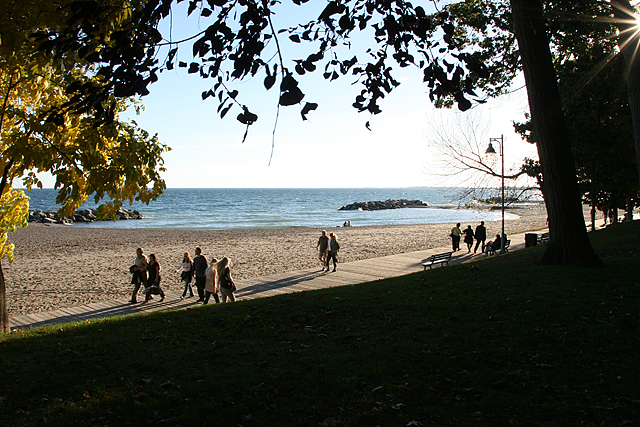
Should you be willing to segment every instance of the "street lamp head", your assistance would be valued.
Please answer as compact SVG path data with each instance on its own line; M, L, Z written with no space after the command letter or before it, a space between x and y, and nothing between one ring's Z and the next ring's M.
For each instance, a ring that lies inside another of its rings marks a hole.
M490 142L488 147L485 153L488 154L496 154L496 152L491 142Z

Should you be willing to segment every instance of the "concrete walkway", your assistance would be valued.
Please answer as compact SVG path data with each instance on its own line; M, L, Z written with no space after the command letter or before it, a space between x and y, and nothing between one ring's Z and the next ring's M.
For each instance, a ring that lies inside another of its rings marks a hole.
M282 294L364 283L381 279L402 276L424 270L421 263L433 254L451 251L450 246L425 250L339 264L336 272L321 272L319 268L301 270L235 281L238 289L235 295L238 300L268 297ZM166 300L160 303L158 297L146 304L130 304L128 298L89 304L81 306L27 315L10 317L10 330L38 327L54 324L139 313L145 313L162 310L174 310L197 306L196 297L180 300L181 291L166 291ZM463 250L454 253L450 263L452 264L487 257L483 254L468 253ZM525 247L524 233L508 236L511 240L510 251L521 249ZM541 235L547 229L535 232ZM461 242L461 248L466 246Z

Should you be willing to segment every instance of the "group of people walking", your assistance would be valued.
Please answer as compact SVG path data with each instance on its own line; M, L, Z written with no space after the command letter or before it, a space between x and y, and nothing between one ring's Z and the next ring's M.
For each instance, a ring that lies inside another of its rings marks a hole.
M462 230L460 228L461 223L457 223L455 227L452 228L450 236L452 240L452 248L454 252L460 250L460 243L463 233L464 235L464 242L467 246L469 254L470 253L475 239L475 244L474 253L477 253L478 248L481 247L481 253L485 253L488 247L493 250L501 248L501 238L499 233L493 241L486 243L487 235L486 228L483 221L481 221L480 225L476 226L475 233L471 225L468 225L466 229Z
M230 272L231 261L226 256L219 261L212 257L209 263L199 247L195 249L195 258L191 258L188 252L184 253L183 259L176 272L181 274L181 281L185 284L181 299L194 296L193 288L191 284L194 279L199 299L197 301L207 305L212 295L216 303L220 302L219 292L223 303L229 301L235 301L234 293L236 289L235 283ZM145 304L156 295L161 295L161 301L165 300L165 294L160 285L161 281L161 269L155 254L150 254L148 258L144 255L142 248L138 248L136 260L129 270L132 274L132 282L134 288L130 302L137 303L137 296L140 288L145 287L141 294L145 295Z
M330 232L328 237L325 230L323 230L317 244L317 249L319 253L319 260L322 265L322 271L326 270L328 272L330 267L329 266L330 261L333 260L333 272L335 272L337 267L337 253L340 248L336 235L332 232Z
M198 296L197 302L208 304L212 296L216 303L220 302L220 295L223 303L230 301L235 301L236 286L230 272L231 261L226 256L219 261L212 257L208 262L199 247L195 249L195 258L191 258L188 252L184 253L183 259L176 272L181 274L181 280L185 285L180 299L196 296L191 284L195 279L195 285ZM144 255L142 248L138 248L136 259L130 270L134 287L130 303L136 303L139 290L144 288L141 294L145 295L145 303L158 294L162 301L166 298L160 285L161 281L161 269L155 254L150 254L148 258ZM488 247L490 251L501 248L501 238L498 234L495 240L486 243L487 235L483 220L474 231L469 224L466 229L461 230L459 222L451 231L452 247L453 251L459 251L463 233L469 254L473 248L475 254L480 247L482 254L486 252ZM322 231L317 243L318 258L322 266L322 271L329 272L331 260L333 262L333 273L337 268L337 254L340 248L336 233ZM475 239L475 248L472 247Z

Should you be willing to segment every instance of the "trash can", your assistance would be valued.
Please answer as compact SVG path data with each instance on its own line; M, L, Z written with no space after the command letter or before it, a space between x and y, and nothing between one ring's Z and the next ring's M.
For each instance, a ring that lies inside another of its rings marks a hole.
M537 245L538 235L539 234L533 233L526 233L525 236L525 247L532 247Z

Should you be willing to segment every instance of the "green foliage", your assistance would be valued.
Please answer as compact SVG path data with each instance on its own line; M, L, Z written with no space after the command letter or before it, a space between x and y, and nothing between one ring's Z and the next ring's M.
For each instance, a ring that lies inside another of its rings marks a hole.
M42 185L35 173L48 172L56 178L57 203L61 204L60 213L65 216L71 214L92 195L96 202L107 197L108 202L99 207L98 214L104 218L113 213L126 201L140 200L147 203L160 195L166 187L160 174L164 169L161 155L170 149L133 123L121 122L119 116L128 106L135 106L132 99L110 96L103 101L109 106L106 114L109 120L96 120L86 107L71 111L67 108L78 101L75 91L83 91L101 83L102 77L91 64L75 55L54 56L48 52L37 52L38 43L31 36L34 31L58 28L68 20L69 2L42 0L0 1L0 260L6 256L12 263L14 246L8 242L7 232L26 226L28 215L28 199L22 191L12 191L13 182L20 179L27 189ZM128 16L128 1L109 3L110 15L94 26L106 37L112 37L120 21ZM4 280L0 269L0 331L8 330ZM92 52L92 44L80 48L89 56Z
M546 12L549 16L551 41L554 45L554 63L563 100L563 107L582 194L585 201L601 210L626 206L627 200L639 198L636 158L633 142L632 119L623 77L622 58L618 55L617 28L612 20L594 19L589 17L610 15L612 11L609 2L595 1L585 1L578 6L561 2L547 2ZM536 142L530 121L514 124L517 132L532 143ZM522 167L530 175L542 180L540 164L530 160ZM574 19L583 15L586 19Z
M486 65L488 70L488 76L474 81L474 85L490 96L497 96L508 91L514 78L521 68L519 52L513 31L510 4L506 1L472 0L468 1L456 2L446 6L446 11L450 13L455 24L458 47L461 51L470 50L477 56L479 61Z
M558 64L558 72L560 79L560 88L563 94L565 112L569 129L579 182L585 199L590 205L603 209L625 207L628 200L640 197L638 189L637 169L632 126L631 111L629 107L626 86L622 77L624 72L621 61L622 57L617 56L617 45L611 43L607 37L602 36L589 43L576 43L581 49L575 48L575 54Z
M147 203L160 195L166 186L159 173L164 172L162 155L168 148L133 122L126 123L119 120L120 114L129 107L138 107L132 99L107 98L113 119L109 124L98 122L86 112L65 112L65 105L74 102L73 92L67 89L75 80L90 85L100 80L92 66L72 55L57 58L45 53L34 52L38 42L29 36L34 29L55 28L64 22L67 16L59 3L33 0L27 3L15 2L3 2L0 11L3 42L0 46L0 170L4 177L0 185L3 192L17 179L21 179L26 187L41 186L35 172L48 172L55 176L58 193L57 202L62 204L61 213L68 216L91 195L96 202L105 198L111 200L99 210L105 217L116 210L125 201L139 200ZM99 26L102 30L113 29L119 19L127 14L121 10Z
M536 247L502 256L364 284L193 309L60 325L0 336L0 349L6 369L0 387L0 416L7 425L33 425L102 424L239 425L248 426L305 425L394 426L419 425L467 426L528 425L621 425L638 417L637 385L639 352L637 304L640 295L637 230L638 221L591 233L594 248L605 262L606 268L580 269L561 266L542 268L537 262L544 248Z

